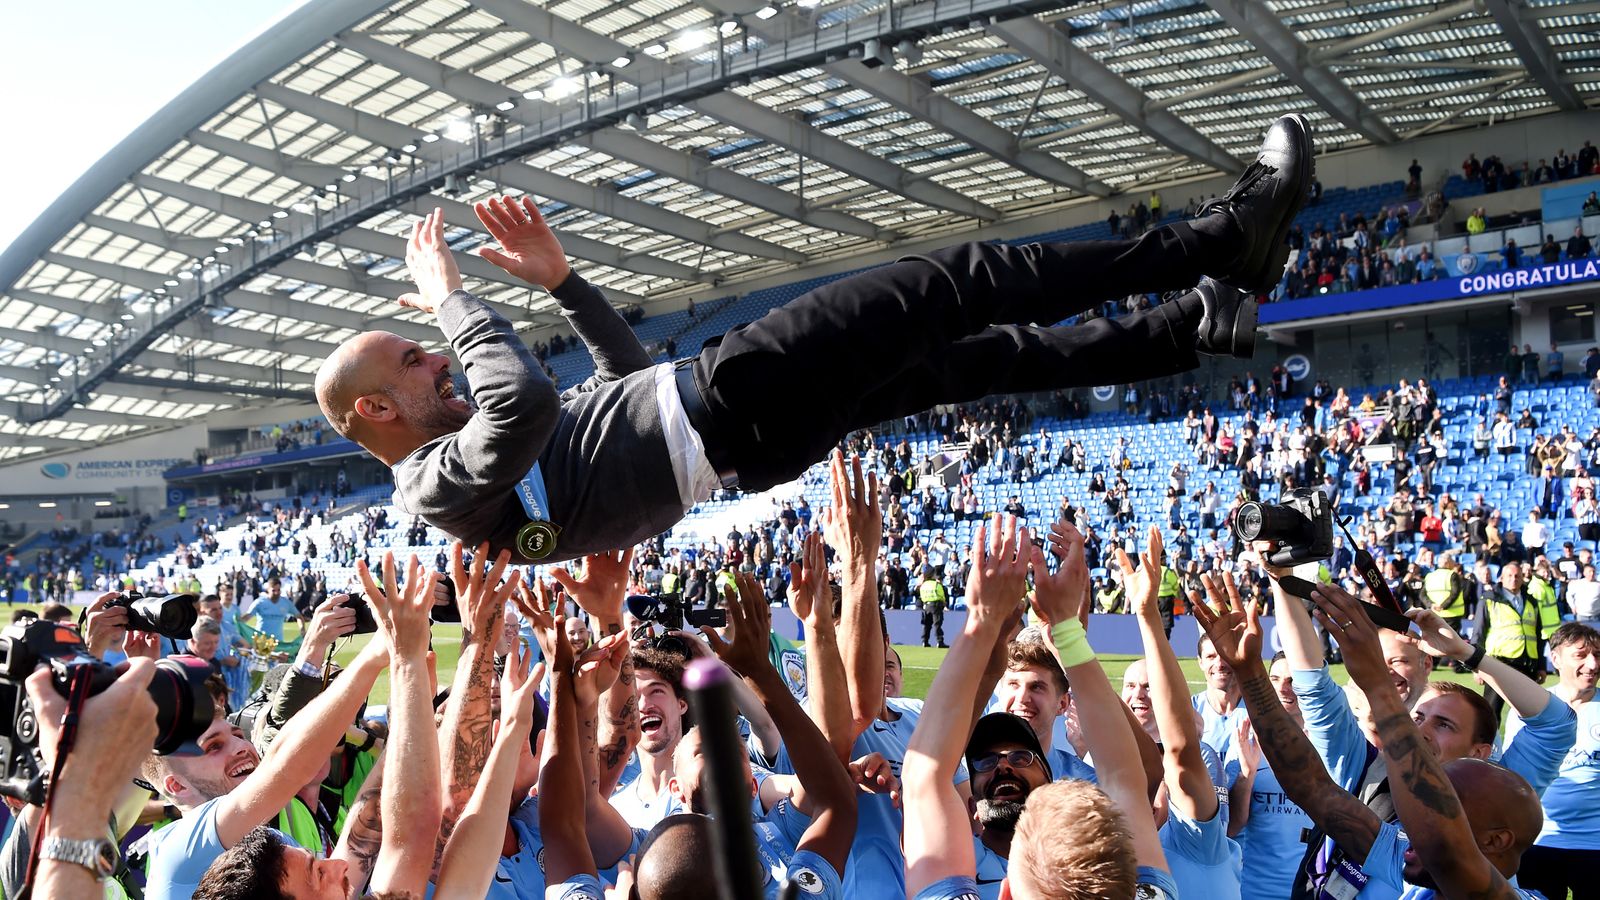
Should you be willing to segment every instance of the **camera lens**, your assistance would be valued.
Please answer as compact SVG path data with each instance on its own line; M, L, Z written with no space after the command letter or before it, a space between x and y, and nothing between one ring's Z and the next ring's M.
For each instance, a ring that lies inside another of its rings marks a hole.
M148 690L157 707L158 734L153 750L160 755L179 753L199 753L197 742L214 720L215 708L211 693L205 683L212 670L205 661L195 657L179 655L160 659L156 664L156 671Z
M1270 541L1286 544L1300 544L1310 542L1314 536L1310 534L1311 524L1305 515L1292 508L1280 505L1269 505L1256 502L1248 502L1240 506L1235 518L1235 530L1242 541Z
M198 616L197 596L192 594L175 594L160 598L147 597L134 601L129 607L129 626L131 630L151 632L176 640L188 640Z
M1264 524L1264 517L1261 504L1254 502L1247 502L1240 507L1236 515L1236 530L1240 538L1245 541L1253 541L1257 540Z

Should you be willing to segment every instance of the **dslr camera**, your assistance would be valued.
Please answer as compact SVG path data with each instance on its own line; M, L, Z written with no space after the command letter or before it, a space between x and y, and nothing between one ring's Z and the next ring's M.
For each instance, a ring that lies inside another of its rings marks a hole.
M647 624L660 625L668 632L653 638L652 647L688 656L688 648L683 645L682 639L669 632L685 630L686 623L691 629L706 626L717 628L726 627L726 610L719 608L696 609L688 607L677 597L658 596L635 594L626 597L626 608L634 617Z
M175 640L187 640L191 638L193 627L198 618L198 597L193 594L173 594L158 598L146 596L137 591L127 590L106 603L106 608L123 608L127 610L127 628L131 631L153 633Z
M0 794L38 805L44 801L49 773L43 771L38 751L39 729L37 716L26 693L24 682L39 666L49 666L53 688L66 698L75 677L89 678L88 696L100 694L119 677L115 668L89 655L81 637L74 628L38 619L28 624L15 624L0 631L0 748L4 769L0 776ZM212 673L208 662L191 656L172 656L157 661L155 674L147 690L156 704L158 732L153 751L161 755L199 755L198 740L211 725L216 710L205 680ZM130 610L130 628L158 631L132 624ZM164 605L170 598L146 601Z
M1290 567L1304 563L1332 558L1333 550L1333 511L1326 495L1320 491L1311 489L1295 489L1276 505L1251 502L1243 504L1235 514L1234 531L1242 542L1265 541L1275 542L1278 548L1266 557L1272 566Z

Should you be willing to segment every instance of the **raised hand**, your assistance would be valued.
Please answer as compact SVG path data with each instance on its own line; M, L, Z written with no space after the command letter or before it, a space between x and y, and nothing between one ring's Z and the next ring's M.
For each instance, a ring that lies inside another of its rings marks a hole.
M462 288L462 279L443 232L444 222L441 209L435 208L432 212L413 225L406 252L406 261L410 277L417 286L417 292L403 294L397 301L402 305L432 314L449 294Z
M616 682L631 650L626 634L619 632L602 639L577 656L575 661L574 684L579 701L585 707L598 703L599 696L612 687ZM699 643L698 637L688 635L687 640Z
M1150 526L1146 547L1140 555L1140 566L1135 569L1125 550L1119 546L1116 551L1118 563L1122 573L1131 611L1137 615L1152 616L1158 615L1158 599L1161 569L1164 558L1163 543L1159 528Z
M552 659L554 650L550 642L554 633L555 612L561 607L559 596L551 583L540 579L534 579L532 591L527 584L519 584L513 597L516 607L529 622L545 658ZM563 633L558 639L565 641Z
M526 196L516 199L499 195L474 205L477 216L500 246L498 250L487 246L478 249L481 257L521 280L553 291L565 281L571 269L560 243L544 220L532 198Z
M521 569L513 569L511 575L502 583L501 578L510 562L510 550L502 550L495 558L491 567L488 558L488 542L481 544L471 565L464 565L462 544L457 540L451 546L451 576L457 592L457 603L461 616L464 643L480 641L497 641L499 636L498 617L503 614L505 601L515 594L521 579Z
M879 490L876 472L868 472L864 479L861 459L853 454L847 467L842 451L835 450L830 459L831 504L822 514L823 528L827 541L844 559L846 568L870 577L883 539L883 512L879 504Z
M500 689L502 729L510 728L525 722L531 731L533 705L538 689L544 678L546 668L544 663L532 664L533 652L519 643L507 656Z
M1085 618L1088 608L1088 591L1089 577L1084 548L1084 537L1071 523L1059 521L1052 526L1049 540L1051 551L1060 561L1056 573L1049 572L1042 550L1036 547L1030 548L1035 589L1031 602L1035 615L1049 626L1074 618Z
M1207 574L1202 577L1211 605L1195 604L1193 611L1195 618L1210 639L1221 660L1237 673L1251 666L1262 667L1261 654L1263 635L1257 604L1252 600L1248 607L1244 605L1232 576L1226 573Z
M831 595L824 544L820 535L813 531L805 537L801 559L790 564L790 581L788 589L788 599L791 610L807 627L809 633L818 623L819 619L828 618L828 627L832 625Z
M967 589L968 621L983 628L1000 629L1016 610L1025 596L1027 575L1037 550L1032 546L1029 531L1025 526L1019 526L1015 516L1001 515L986 525L980 525L974 535L972 553L972 571Z
M1420 634L1418 643L1425 652L1434 658L1464 659L1472 654L1472 645L1462 637L1434 611L1430 609L1414 609L1404 613L1417 627Z
M1384 685L1392 686L1393 682L1384 660L1383 650L1375 626L1363 610L1361 600L1334 585L1320 584L1312 591L1312 598L1316 605L1313 615L1338 644L1351 679L1365 691Z
M378 586L364 560L358 561L357 570L382 635L388 646L392 661L405 660L421 662L427 652L431 633L430 611L433 603L433 587L440 574L430 571L425 575L415 555L409 557L403 588L397 586L395 561L392 551L385 553L382 565L383 586Z
M633 548L625 550L592 554L584 557L581 572L575 575L561 567L550 567L549 575L563 587L583 611L596 619L598 625L621 625L622 607L626 595Z
M706 635L712 649L723 662L742 676L751 677L763 667L770 668L770 611L760 585L750 573L738 573L736 577L737 590L725 589L724 597L728 626L725 639L709 626L700 626L701 632Z
M1239 718L1235 730L1235 748L1241 763L1242 774L1251 775L1258 771L1262 757L1262 751L1249 718Z
M853 780L866 793L889 795L895 807L900 807L901 780L894 773L893 766L879 752L873 752L850 762L848 768Z
M101 659L107 651L121 646L127 631L127 607L107 607L107 603L118 596L118 592L112 591L100 595L89 605L85 627L85 641L91 655Z
M352 634L356 620L356 610L347 606L348 594L332 594L316 607L305 630L305 637L297 658L320 666L329 647L339 638Z

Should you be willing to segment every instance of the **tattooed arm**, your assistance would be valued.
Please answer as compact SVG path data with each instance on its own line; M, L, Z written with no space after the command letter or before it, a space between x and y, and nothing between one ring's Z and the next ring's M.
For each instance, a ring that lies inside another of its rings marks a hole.
M1229 575L1204 578L1211 605L1195 604L1194 614L1223 661L1231 668L1240 685L1260 749L1277 776L1285 793L1353 859L1366 859L1382 823L1376 814L1332 780L1310 741L1280 703L1261 658L1262 634L1258 610L1254 602L1246 609Z
M875 567L883 540L883 512L879 504L879 486L875 472L864 475L859 457L852 457L847 467L843 454L836 450L830 461L832 505L823 511L822 526L827 542L840 557L842 596L841 614L838 624L838 649L845 673L853 738L870 728L883 709L886 645L879 604ZM822 693L813 687L808 688L808 698L820 698ZM839 744L829 735L836 748Z
M503 586L499 583L510 559L509 551L502 551L490 567L487 542L479 546L477 556L470 565L464 565L459 541L452 545L452 576L462 617L462 645L456 671L439 734L445 796L442 820L435 850L433 876L437 879L444 849L488 759L492 743L491 691L494 679L493 659L506 597L520 582L520 570L514 570Z
M622 612L633 551L629 550L594 554L584 558L581 572L574 574L561 567L553 567L549 573L591 618L600 636L607 637L623 631ZM639 738L638 714L631 657L625 657L623 667L615 683L603 692L600 698L596 732L591 735L597 747L599 766L598 776L601 796L610 796Z
M595 789L600 797L608 797L615 787L639 738L640 730L634 668L631 652L624 656L616 682L600 695L598 720L595 736L596 752L593 756L597 766L597 782Z
M387 757L386 753L379 756L347 814L345 828L331 857L346 862L351 899L367 896L366 888L382 844L381 786Z
M1350 676L1367 696L1388 766L1390 788L1396 810L1414 851L1436 883L1440 896L1454 898L1513 898L1517 895L1501 872L1484 855L1445 767L1430 749L1392 683L1382 659L1376 628L1361 611L1360 600L1336 588L1324 585L1313 592L1318 619L1340 645ZM1513 805L1521 797L1505 796L1502 802Z
M632 845L633 830L607 799L610 793L602 793L602 769L595 750L599 716L598 698L602 690L611 686L623 668L632 669L631 648L625 634L617 633L603 639L578 657L573 682L573 701L576 707L576 749L585 788L585 813L586 833L594 860L602 867L610 867L623 857Z

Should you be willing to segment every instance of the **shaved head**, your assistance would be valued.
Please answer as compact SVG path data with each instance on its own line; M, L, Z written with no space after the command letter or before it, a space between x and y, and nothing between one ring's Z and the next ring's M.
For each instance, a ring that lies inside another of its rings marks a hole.
M706 861L714 857L709 830L710 820L699 814L678 814L665 818L651 830L642 843L635 869L636 892L640 900L698 900L706 895L707 878Z
M1516 874L1525 851L1534 843L1543 825L1543 813L1538 796L1522 776L1497 764L1470 757L1444 762L1444 768L1481 854L1507 879ZM1404 880L1422 887L1435 888L1436 884L1420 857L1408 855L1404 870Z
M365 373L362 364L365 350L377 344L384 338L399 340L398 336L385 332L365 332L343 342L327 357L317 372L314 386L319 407L337 433L355 440L358 420L354 410L356 397L379 391L382 386L381 381L374 383L368 366Z
M340 344L326 359L316 375L315 388L320 408L337 433L356 441L390 466L427 442L458 431L470 421L475 410L468 399L456 396L448 357L427 352L419 343L387 331L364 332Z

